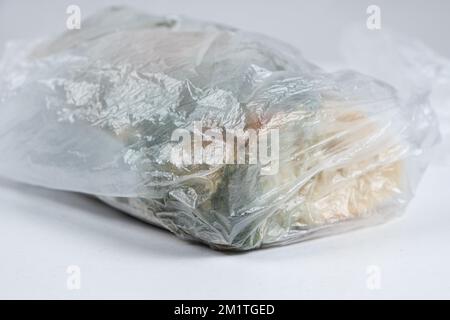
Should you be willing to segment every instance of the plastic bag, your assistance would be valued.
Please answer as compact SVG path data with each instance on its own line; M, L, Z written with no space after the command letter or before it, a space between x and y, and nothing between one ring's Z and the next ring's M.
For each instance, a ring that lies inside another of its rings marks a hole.
M382 32L374 32L370 30L366 30L353 26L347 30L342 40L342 52L346 61L346 65L359 71L387 82L395 87L400 99L404 100L403 104L408 104L408 100L413 102L411 108L423 108L419 101L430 102L437 117L441 134L440 144L435 147L432 154L432 163L440 165L450 165L450 61L436 53L416 39L412 39L398 34L391 30L386 30ZM420 132L420 124L422 120L419 117L416 130L419 136L428 137ZM423 112L416 113L421 116Z
M402 211L411 198L424 167L424 152L435 143L437 135L435 118L424 99L411 100L400 99L392 86L354 71L326 72L304 60L297 50L273 39L224 26L181 18L154 17L127 9L113 8L100 13L83 22L81 30L68 31L56 40L9 46L0 64L0 174L19 181L50 188L80 192L97 196L105 202L147 222L160 226L183 238L202 242L219 249L245 250L294 242L384 221Z

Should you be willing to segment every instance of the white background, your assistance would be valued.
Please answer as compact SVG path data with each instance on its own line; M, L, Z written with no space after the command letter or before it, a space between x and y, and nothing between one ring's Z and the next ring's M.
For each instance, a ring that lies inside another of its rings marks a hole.
M225 254L179 240L168 233L140 222L93 199L81 195L26 186L0 179L0 298L177 298L181 299L234 298L450 298L450 167L432 165L428 170L404 216L381 226L288 246L239 254ZM366 23L366 8L370 3L381 6L383 25L419 39L450 59L450 1L310 1L212 1L175 1L132 1L133 6L158 14L181 13L192 17L221 22L248 30L265 33L291 43L300 48L308 59L323 66L339 64L337 50L340 32L350 23ZM0 1L0 48L7 39L46 36L64 31L67 5L72 4L80 5L83 17L111 3L124 3L117 1ZM72 291L67 288L67 268L71 265L79 266L81 271L81 289Z

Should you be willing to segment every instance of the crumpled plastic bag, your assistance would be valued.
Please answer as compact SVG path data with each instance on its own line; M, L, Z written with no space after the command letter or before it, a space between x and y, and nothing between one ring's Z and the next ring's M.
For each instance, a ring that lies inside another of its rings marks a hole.
M436 120L425 96L403 99L393 86L371 77L350 70L329 73L306 61L297 50L274 39L221 25L171 17L157 17L123 8L110 8L84 21L81 29L68 31L56 39L9 45L0 63L0 175L34 185L89 194L138 218L169 230L180 237L201 242L218 249L244 250L289 243L382 222L402 212L410 199L427 162L426 151L436 143L438 135ZM174 139L174 132L180 129L189 132L192 142ZM182 153L198 140L193 154ZM270 161L262 161L261 149L266 149ZM200 151L200 161L195 161Z
M412 108L422 108L417 101L423 100L427 103L431 103L438 120L441 134L441 141L434 149L431 155L433 164L448 166L450 162L450 61L438 54L416 39L408 38L391 30L386 30L382 32L377 32L352 26L346 31L342 40L341 50L348 66L359 71L385 81L394 86L399 97L406 104L411 101ZM421 119L417 118L418 134L422 135L419 130Z

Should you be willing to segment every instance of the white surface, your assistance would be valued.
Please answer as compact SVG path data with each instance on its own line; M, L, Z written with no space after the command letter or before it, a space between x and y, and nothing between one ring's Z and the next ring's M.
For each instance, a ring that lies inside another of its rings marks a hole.
M450 298L450 168L432 167L426 173L414 199L403 217L381 226L288 246L239 254L225 254L179 240L168 233L140 222L93 199L80 195L37 188L0 180L0 298L178 298L182 299L223 298ZM134 1L139 6L157 13L183 13L194 17L219 21L250 30L259 31L289 41L302 48L306 56L316 61L334 61L338 33L347 21L366 21L365 9L370 2L358 1L315 1L310 4L294 1L236 1L216 2L206 1ZM0 1L0 44L9 38L41 35L63 29L65 22L65 9L69 3L79 4L84 15L108 2L76 1ZM401 31L417 36L450 57L449 42L439 41L439 30L449 30L448 12L449 2L431 1L416 2L414 7L410 1L398 1L394 4L378 0L384 18ZM81 268L81 290L67 290L67 270L71 264ZM380 288L372 290L371 284L378 270Z
M384 225L284 247L261 250L242 254L225 254L179 240L168 233L140 222L95 200L79 195L19 185L2 181L0 192L0 251L1 255L0 274L0 298L177 298L181 299L224 298L450 298L450 258L449 254L450 232L450 196L448 198L450 169L434 168L427 172L415 198L404 216ZM66 288L67 275L66 270L69 265L78 265L81 270L81 289L72 291ZM371 291L372 265L380 270L380 289Z

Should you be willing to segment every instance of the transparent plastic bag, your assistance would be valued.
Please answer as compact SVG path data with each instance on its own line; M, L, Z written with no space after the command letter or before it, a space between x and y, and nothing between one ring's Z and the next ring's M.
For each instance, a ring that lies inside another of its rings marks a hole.
M410 200L426 163L426 151L438 139L436 121L425 99L400 99L395 88L374 78L352 71L326 72L304 60L297 50L273 39L224 26L181 18L156 17L121 8L113 8L100 13L83 22L81 30L68 31L56 40L27 44L9 45L0 63L0 174L25 183L94 195L107 203L143 220L164 228L183 238L202 242L219 249L245 250L294 242L384 221L402 211ZM181 159L174 157L174 150L184 150L185 142L172 138L177 129L187 130L193 141L199 137L202 157L195 163L195 153ZM270 162L261 162L261 148L267 145ZM214 161L207 161L205 154L214 156Z
M346 65L359 71L387 82L395 87L399 97L407 104L411 101L410 108L423 108L423 104L419 102L424 100L424 104L431 103L438 120L441 134L441 140L432 153L432 163L440 165L450 165L450 61L436 53L421 42L398 34L391 30L380 32L373 31L352 26L343 35L341 50L346 61ZM428 136L420 132L422 119L418 118L416 127L417 139ZM419 118L430 113L426 110L417 112Z

